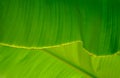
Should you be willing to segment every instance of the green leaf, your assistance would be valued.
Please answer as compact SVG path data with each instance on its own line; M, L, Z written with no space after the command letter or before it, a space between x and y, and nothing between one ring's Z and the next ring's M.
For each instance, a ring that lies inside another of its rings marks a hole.
M107 0L91 0L93 1L87 0L0 0L0 78L119 78L120 66L119 60L120 60L119 52L120 48L120 35L119 37L120 29L119 23L120 17L120 13L119 9L120 3L119 1Z
M37 78L41 77L46 78L55 78L59 77L71 78L79 78L83 77L88 78L96 78L96 77L100 78L104 77L109 78L118 78L120 77L119 74L120 66L119 68L120 62L119 64L120 57L118 54L102 56L97 56L93 54L92 54L82 47L82 45L80 41L76 41L78 42L74 42L58 45L54 46L42 47L30 47L20 46L5 44L1 43L0 52L0 63L1 61L0 68L0 72L3 76L3 78L5 77L10 78L21 78L23 77L28 78L32 78L37 77ZM64 73L60 73L63 72L67 72L70 74ZM117 53L119 53L118 51ZM17 75L14 75L15 74Z
M49 54L42 50L28 50L20 48L3 47L0 47L0 78L24 78L22 77L27 78L42 78L40 77L45 78L72 78L76 77L77 78L82 78L82 75L78 72L73 69L62 62L58 60L57 61L55 57L51 57Z

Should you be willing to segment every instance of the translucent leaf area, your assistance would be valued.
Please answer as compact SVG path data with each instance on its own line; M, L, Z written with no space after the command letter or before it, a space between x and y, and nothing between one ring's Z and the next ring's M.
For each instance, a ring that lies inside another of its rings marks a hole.
M6 47L0 47L0 78L84 78L79 72L73 71L75 70L70 68L72 67L67 66L67 65L51 56L43 50L36 51L32 50L21 49Z
M2 45L0 48L0 77L3 78L44 78L118 78L120 77L119 73L120 67L120 61L119 63L120 58L119 54L109 55L101 56L97 56L93 54L92 54L82 47L82 43L80 41L76 41L76 42L67 43L54 46L42 47L29 47L12 45L4 44L0 44ZM117 53L119 53L118 51Z
M0 78L120 78L119 72L120 72L120 33L120 1L118 0L62 0L0 0Z

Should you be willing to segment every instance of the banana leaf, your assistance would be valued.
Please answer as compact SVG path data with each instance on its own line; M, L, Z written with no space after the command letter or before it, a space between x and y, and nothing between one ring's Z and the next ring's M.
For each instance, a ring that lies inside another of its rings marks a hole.
M63 0L0 0L0 78L120 78L119 71L120 73L120 16L120 9L119 11L120 4L120 0Z

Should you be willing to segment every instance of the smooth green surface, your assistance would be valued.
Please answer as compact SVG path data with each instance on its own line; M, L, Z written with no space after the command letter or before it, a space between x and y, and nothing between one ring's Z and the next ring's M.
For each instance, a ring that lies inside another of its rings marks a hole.
M0 47L0 78L85 78L81 76L79 72L73 71L75 70L70 68L72 67L67 66L67 65L51 56L44 51L37 51L31 50L19 49L7 47Z
M119 54L120 46L120 9L119 11L120 4L119 0L112 1L114 0L56 0L0 0L0 78L97 78L119 78L120 63L119 62L120 58Z
M29 46L39 46L39 47L58 44L77 40L82 40L84 44L84 47L91 52L99 55L110 54L117 52L120 48L120 38L119 34L120 28L120 14L119 6L120 8L120 1L115 1L109 0L111 1L105 0L91 0L93 1L87 0L0 0L0 42L12 44L22 45Z
M101 56L97 56L93 54L92 54L85 49L83 47L81 42L79 41L75 42L73 42L59 45L46 47L30 47L7 45L0 44L1 45L3 45L0 48L0 76L3 78L44 78L118 78L120 77L119 73L120 67L119 59L120 60L119 52L116 52L119 54Z

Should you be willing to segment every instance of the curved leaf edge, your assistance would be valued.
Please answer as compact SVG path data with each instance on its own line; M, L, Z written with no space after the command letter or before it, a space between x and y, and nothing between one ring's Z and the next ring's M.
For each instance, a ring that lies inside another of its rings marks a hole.
M70 45L76 43L81 43L82 45L82 47L88 55L95 57L104 57L111 56L112 57L113 56L120 55L120 51L118 51L112 54L102 55L98 55L89 51L83 47L83 42L79 40L75 40L77 41L73 41L64 43L57 45L48 46L40 47L31 47L19 45L12 44L4 43L0 43L0 47L4 46L5 47L18 48L22 49L35 50L39 50L53 48L57 48L58 47Z

